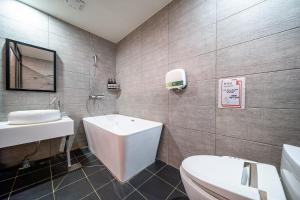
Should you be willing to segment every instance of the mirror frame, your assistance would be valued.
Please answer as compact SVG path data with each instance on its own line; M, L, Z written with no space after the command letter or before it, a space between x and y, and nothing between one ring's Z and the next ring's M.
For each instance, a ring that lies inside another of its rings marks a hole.
M56 92L56 51L49 49L33 45L10 39L7 39L6 37L6 49L5 47L6 53L6 90L21 91L26 91L43 92ZM29 89L11 88L10 85L10 55L9 46L9 42L13 42L19 44L25 45L31 47L47 51L52 52L54 57L53 71L54 73L54 82L53 86L54 86L53 90L47 90Z

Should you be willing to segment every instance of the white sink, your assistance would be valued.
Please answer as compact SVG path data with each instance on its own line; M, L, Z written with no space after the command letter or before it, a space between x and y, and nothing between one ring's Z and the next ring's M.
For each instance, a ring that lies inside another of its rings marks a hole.
M27 110L25 111L20 111L10 112L8 115L8 124L13 125L20 125L31 124L49 122L59 120L61 119L61 114L59 110Z
M0 148L12 146L22 144L54 138L64 137L65 136L74 135L74 121L66 116L58 120L50 122L30 124L24 125L12 125L7 122L0 122Z

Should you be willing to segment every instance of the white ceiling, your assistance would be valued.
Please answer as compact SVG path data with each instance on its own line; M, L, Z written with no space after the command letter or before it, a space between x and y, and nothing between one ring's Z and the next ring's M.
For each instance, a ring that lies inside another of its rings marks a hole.
M76 10L67 5L64 0L19 0L31 6L60 19L97 35L115 43L119 42L119 41L158 11L173 0L84 0L86 3L85 7L81 10Z

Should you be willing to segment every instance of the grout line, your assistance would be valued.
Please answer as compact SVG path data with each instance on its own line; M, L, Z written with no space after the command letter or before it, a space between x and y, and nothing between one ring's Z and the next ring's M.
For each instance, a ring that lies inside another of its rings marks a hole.
M214 50L209 51L197 54L191 56L187 56L175 61L167 63L170 64L168 65L175 63L182 61L180 60L190 59L194 57L202 56L211 53L216 52L218 50L222 50L236 46L246 43L249 43L254 41L257 40L269 37L275 35L290 31L296 29L300 28L300 26L298 26L291 28L287 29L277 32L269 34L255 38L248 40L237 43L220 48L217 48ZM217 40L216 42L216 47L217 45ZM210 79L206 79L204 80L208 80ZM233 75L236 76L238 75ZM295 69L297 69L296 67Z
M155 176L155 173L152 172L146 168L145 170L151 174L151 176L149 177L137 187L132 186L128 180L127 182L130 186L134 188L134 190L123 198L124 199L128 198L132 193L136 191L142 195L146 200L148 198L144 197L144 195L139 192L138 189L153 177ZM161 170L167 166L167 163L166 165L160 168L156 173L160 172Z
M142 184L137 188L139 188L146 182L152 178L153 177L155 177L159 179L173 188L174 190L171 191L171 193L175 190L176 190L179 185L180 185L181 181L174 187L174 186L167 181L157 175L161 170L162 172L162 168L163 169L167 166L168 166L167 164L164 166L159 170L155 173L153 173L147 169L146 170L151 173L154 174ZM180 191L181 193L181 190Z
M176 189L176 190L186 196L187 196L187 194L181 190L177 188Z
M115 178L113 178L113 179L104 184L98 188L94 190L98 190L103 188L109 184L116 180L119 181Z
M250 76L255 75L266 74L280 72L291 71L295 70L299 70L300 68L298 67L293 67L295 68L285 69L272 70L268 71L256 72L252 73L238 74L233 75L221 76L216 77L216 80L229 77L242 76Z
M93 191L91 192L79 199L80 200L81 200L93 194L94 193L96 192Z
M228 135L221 134L217 134L215 135L220 136L232 138L238 140L244 141L252 143L254 143L267 146L274 147L282 149L282 146L278 145L271 144L267 143L257 142L259 141L254 141L242 138L240 138Z
M279 34L293 30L300 28L300 26L295 26L295 27L287 29L273 33L268 34L263 36L259 36L255 38L245 41L240 42L230 45L217 49L219 50L223 50L227 48L233 47L238 45L247 43L252 42L256 40L257 40L269 37L275 35Z
M12 191L13 192L20 191L21 190L29 187L42 182L47 180L51 180L49 176L48 178L43 179L30 184L25 186Z
M15 178L15 176L5 179L1 180L0 183L3 182L10 180Z
M83 177L79 179L77 179L77 180L66 185L56 190L55 192L59 191L69 186L82 180L86 178L87 177Z
M136 188L132 185L131 185L129 181L127 182L133 189L134 187L134 190L124 197L123 200L126 200L129 196L135 192L138 192L144 199L148 199L140 192L139 192L137 188ZM143 184L142 182L141 186Z
M166 200L174 193L175 190L176 192L177 188L181 182L179 182L170 193L165 199Z
M98 170L86 176L89 177L97 173L106 169L106 167L103 168ZM84 165L83 167L85 167Z
M67 177L68 173L64 175L62 179L56 187L54 189L53 182L52 180L53 192L53 193L58 190L59 186L62 184L66 177Z
M34 200L38 200L43 198L44 197L45 197L50 194L52 194L52 192L48 193L40 197L34 199Z
M88 177L82 168L81 169L85 177L92 188L92 189L95 193L97 197L101 200L101 199L94 187L90 181Z
M150 177L153 177L154 176L158 178L169 185L174 188L175 187L174 186L167 181L162 178L161 177L157 175L160 171L163 171L161 170L167 166L169 165L167 164L155 173L153 173L147 169L146 170L154 175ZM181 179L180 182L175 186L176 187L181 183ZM170 164L169 166L171 166ZM147 180L148 182L148 179Z
M10 192L0 195L0 200L3 196L4 198L7 194L9 197Z
M170 65L169 61L170 53L170 2L167 6L169 7L167 8L168 14L168 24L167 22L168 28L168 32L167 30L168 36L168 44L167 53L168 73L170 70ZM166 162L169 163L169 131L167 129L167 125L164 125L162 131L165 129L165 135L164 135L167 145L166 143L166 147L162 147L165 145L163 143L161 147L161 148L165 148L167 149L166 152ZM171 109L170 98L170 92L168 92L168 110L167 121L168 123L166 124L170 124L170 122L171 116L170 118L171 112L169 112L173 109ZM185 83L188 84L188 82Z
M16 175L14 181L12 185L11 190L9 193L8 199L6 200L10 200L11 195L13 191L13 189L15 185L18 173L19 173L19 169L17 169Z
M216 18L217 22L220 22L227 19L231 17L239 14L242 13L242 12L254 7L266 1L267 0L263 0L259 2L246 8L234 13L223 18L219 20Z
M87 156L83 159L79 161L81 162L84 161L91 157L92 156L94 155L91 153L89 153L91 154ZM96 158L93 160L89 162L92 162L99 159ZM79 156L78 158L80 158L84 156L83 154L83 156ZM77 158L77 156L75 157ZM79 159L77 159L77 160L78 160Z
M187 195L186 192L185 192L180 189L179 190L179 186L182 182L183 185L182 181L182 179L178 185L177 185L176 189L183 193L183 194Z
M50 175L51 181L52 191L53 199L55 200L55 192L54 194L55 191L53 181L52 171L51 166L51 162L49 158L49 162L50 168L49 166L50 171Z
M150 173L150 176L137 187L134 187L129 181L125 182L128 184L133 188L135 189L123 198L124 199L128 198L130 195L136 191L142 195L143 197L147 199L148 198L144 197L144 195L139 192L138 189L139 188L145 183L149 180L154 176L154 174L149 172L149 171L145 169L146 171ZM132 178L134 178L133 176Z
M216 79L217 75L217 71L218 67L217 68L218 54L218 41L217 43L218 35L218 23L217 19L218 15L218 4L216 0L216 31L215 46L216 50L215 55L214 75L213 77ZM219 89L217 87L217 80L215 80L214 83L214 89L215 93L214 102L214 118L214 124L215 134L216 134L217 120L217 110L218 104L217 106L218 100L218 91ZM216 145L216 135L214 137L214 154L216 155L217 148Z
M174 186L167 181L155 174L154 175L154 176L167 184L173 188L176 188Z
M169 65L180 62L183 60L192 59L190 58L201 56L212 53L216 51L216 49L209 51L194 55L190 56L186 56L182 57L179 59L172 62L169 62ZM209 79L204 79L207 80Z

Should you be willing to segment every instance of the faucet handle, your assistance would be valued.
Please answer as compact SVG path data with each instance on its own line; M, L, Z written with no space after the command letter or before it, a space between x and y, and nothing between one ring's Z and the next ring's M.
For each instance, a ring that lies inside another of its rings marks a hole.
M104 97L104 95L89 95L89 99L103 99Z

